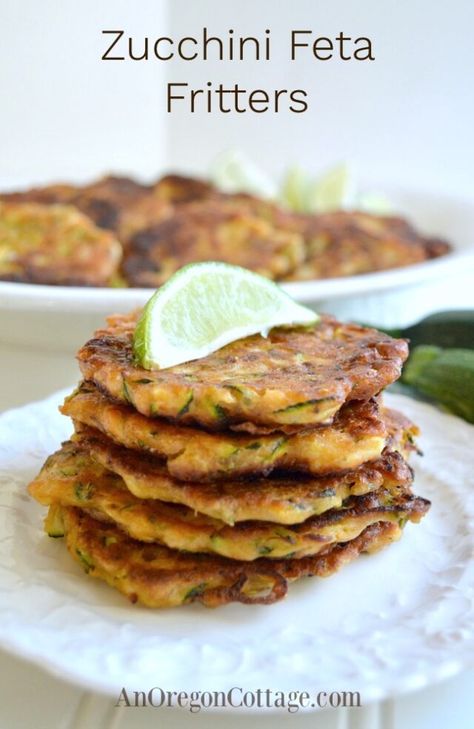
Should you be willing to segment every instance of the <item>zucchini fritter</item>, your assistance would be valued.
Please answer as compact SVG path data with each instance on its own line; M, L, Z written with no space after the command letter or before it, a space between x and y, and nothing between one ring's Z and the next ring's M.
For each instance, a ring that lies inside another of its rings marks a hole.
M48 205L0 202L0 279L21 282L58 285L105 286L110 283L117 271L121 255L121 245L112 234L97 227L74 207L62 205Z
M357 467L366 461L378 458L389 441L392 449L404 451L406 439L416 437L417 429L407 420L398 423L398 415L391 411L380 411L377 402L353 403L343 407L331 425L317 427L289 434L276 432L257 436L230 431L208 432L196 427L179 426L162 419L145 417L129 406L117 403L104 396L91 383L82 383L79 389L67 398L60 411L72 418L77 432L87 437L89 427L106 435L116 443L135 450L148 452L164 460L168 471L175 478L186 481L203 481L241 478L246 475L265 476L278 468L294 470L315 475L331 472L338 472Z
M164 283L172 274L185 264L200 261L215 260L245 267L270 278L280 278L290 273L303 261L304 255L303 239L299 233L275 227L270 221L258 216L243 203L236 203L231 200L213 199L189 204L176 209L173 215L157 225L140 231L129 239L123 265L123 272L131 286L157 287Z
M4 193L0 195L0 201L24 203L33 202L49 205L58 203L73 205L93 221L98 227L114 231L123 243L133 232L157 223L171 213L172 207L165 198L154 191L154 187L142 184L128 177L106 176L90 184L79 186L60 184L38 188L16 193Z
M380 216L357 211L351 212L340 211L319 215L293 217L295 228L301 232L305 240L306 254L304 262L296 267L285 279L290 280L319 279L354 275L405 266L417 263L449 253L450 245L439 239L422 237L404 218Z
M94 382L114 399L131 404L145 416L170 418L181 424L198 424L209 429L218 430L238 427L256 433L263 427L277 430L288 425L306 426L330 422L346 401L370 399L398 378L408 353L407 341L394 339L380 332L353 324L343 324L325 314L316 325L309 327L271 329L267 338L257 335L238 340L201 359L162 370L145 370L135 363L132 344L138 313L130 315L110 317L108 328L97 331L92 339L79 350L78 359L84 378Z
M387 451L382 458L364 464L355 470L318 477L279 473L272 477L241 481L229 477L225 480L209 482L178 481L170 476L165 466L151 455L118 446L98 433L74 436L74 440L101 466L121 476L130 492L139 498L160 500L184 505L193 510L233 525L236 521L261 520L285 524L300 523L309 517L340 506L345 499L354 494L360 495L380 488L385 482L396 483L400 481L401 468L408 479L408 466L401 465L396 454L386 459Z
M48 459L40 474L29 486L30 494L42 504L80 507L100 520L111 521L135 539L145 542L158 542L171 548L192 552L216 553L229 558L248 561L264 556L270 558L298 558L319 553L330 545L355 539L367 526L379 521L389 521L400 524L408 520L419 521L429 507L429 502L412 495L408 487L411 482L411 472L404 462L393 454L385 459L385 474L380 469L379 474L385 479L381 488L364 496L354 496L346 498L343 508L329 510L298 525L286 527L263 521L246 521L230 527L223 522L195 512L185 507L149 499L141 500L132 495L121 478L97 464L89 456L87 450L76 443L66 442L60 450ZM387 465L393 466L388 473Z
M363 552L375 552L399 538L402 530L396 523L379 522L370 526L353 540L330 547L323 554L299 559L269 560L262 558L252 562L236 561L213 555L184 553L154 544L147 544L131 539L113 525L101 522L75 507L51 507L46 523L47 532L51 522L61 523L69 552L88 574L103 580L127 596L131 602L139 602L149 607L171 607L198 601L209 607L215 607L232 602L251 604L270 604L286 596L289 582L308 576L327 577L355 559Z
M128 240L133 233L146 227L157 224L172 214L173 208L168 202L157 195L152 186L144 185L126 177L107 176L91 184L79 189L71 202L92 219L98 226L115 231L119 239L126 248Z
M199 201L210 198L217 198L221 196L217 189L210 183L205 180L177 174L168 174L159 179L153 186L153 193L160 199L174 205L179 205Z
M90 184L78 188L71 201L78 208L87 215L100 227L119 232L122 217L129 207L134 205L150 193L150 187L137 182L129 177L106 176Z
M220 194L212 185L203 180L174 174L170 174L162 177L155 183L146 188L146 192L136 199L128 201L126 205L121 205L120 223L118 227L118 235L128 251L128 242L134 234L160 224L166 219L171 217L176 212L176 207L187 203L208 198L219 198Z

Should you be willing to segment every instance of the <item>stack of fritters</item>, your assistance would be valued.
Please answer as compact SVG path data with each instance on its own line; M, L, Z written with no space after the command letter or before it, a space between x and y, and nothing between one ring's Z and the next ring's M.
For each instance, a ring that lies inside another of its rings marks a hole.
M29 490L38 501L50 507L45 529L52 536L65 536L68 549L88 573L104 580L134 600L156 608L199 601L211 607L229 602L270 603L284 597L289 582L304 576L328 576L363 552L374 552L399 537L406 520L417 522L429 509L429 502L411 493L412 472L405 459L414 446L417 429L405 416L384 407L379 393L398 377L407 354L406 342L325 316L314 327L273 328L266 339L258 335L234 342L205 358L163 370L143 370L134 361L132 344L137 315L111 317L108 328L99 331L77 354L84 380L66 400L61 411L73 419L75 434L45 464Z
M117 285L154 288L162 284L180 267L189 262L216 260L244 266L274 280L298 280L346 276L413 264L445 254L451 249L446 242L422 236L403 218L377 216L358 211L346 212L340 211L323 215L302 215L283 210L270 201L244 194L223 194L206 181L169 174L148 186L129 178L110 176L84 186L54 185L16 193L0 194L0 279L40 283L93 286ZM47 208L53 205L56 212L51 216ZM55 223L59 218L61 223L60 231ZM96 244L96 258L91 243Z

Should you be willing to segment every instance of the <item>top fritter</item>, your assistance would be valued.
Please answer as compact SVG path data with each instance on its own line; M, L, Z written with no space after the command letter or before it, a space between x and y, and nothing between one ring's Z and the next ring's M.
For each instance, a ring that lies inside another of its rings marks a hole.
M129 402L143 415L163 417L216 430L230 428L255 432L295 429L330 422L346 401L370 399L398 378L408 353L407 343L403 340L396 340L378 331L351 324L343 324L326 315L313 327L277 328L271 330L267 338L257 335L236 341L202 359L161 370L144 370L134 360L132 344L138 313L131 315L110 317L108 328L97 331L94 337L81 348L77 356L83 375L116 400Z

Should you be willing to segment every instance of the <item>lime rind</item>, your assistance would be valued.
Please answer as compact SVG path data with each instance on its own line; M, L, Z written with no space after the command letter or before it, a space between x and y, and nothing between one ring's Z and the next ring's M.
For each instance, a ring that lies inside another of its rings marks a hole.
M295 302L275 283L246 269L219 262L206 262L187 265L179 270L151 298L145 307L137 325L134 340L134 353L138 362L146 369L158 368L163 369L201 358L238 339L259 333L265 336L274 326L297 325L309 325L317 322L319 317L314 311Z

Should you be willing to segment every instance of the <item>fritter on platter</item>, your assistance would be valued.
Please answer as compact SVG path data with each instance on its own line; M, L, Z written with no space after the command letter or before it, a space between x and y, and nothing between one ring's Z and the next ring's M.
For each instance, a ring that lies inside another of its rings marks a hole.
M97 227L74 207L62 205L43 205L35 203L0 203L0 279L21 282L43 284L89 286L108 286L116 274L122 253L121 245L112 234Z
M211 198L219 198L220 194L214 186L206 180L194 177L186 176L178 174L168 174L159 179L153 186L153 192L158 198L174 205L179 205L203 200Z
M244 266L275 280L295 281L350 276L416 264L448 253L452 249L446 241L421 235L409 222L400 217L377 215L357 210L315 214L299 214L282 208L277 202L244 193L224 194L205 179L168 174L151 184L143 184L129 177L109 175L86 185L54 184L23 191L0 194L0 201L12 203L69 204L80 210L98 226L114 232L125 249L121 283L136 287L156 287L162 284L179 268L187 263L206 260L219 260Z
M244 204L228 200L219 199L199 202L177 208L173 214L157 225L140 231L129 239L122 271L131 286L156 287L164 283L174 272L187 263L210 260L220 261L245 267L270 278L280 278L292 272L304 259L303 239L299 233L276 227L270 221L258 216Z
M304 236L306 253L305 259L286 279L291 280L320 279L355 275L411 265L448 253L450 249L450 245L440 239L423 237L404 218L383 216L360 212L338 212L294 218L296 222L296 229Z

